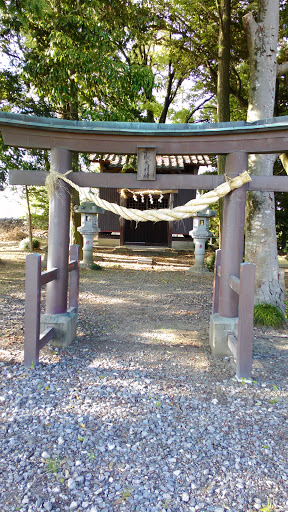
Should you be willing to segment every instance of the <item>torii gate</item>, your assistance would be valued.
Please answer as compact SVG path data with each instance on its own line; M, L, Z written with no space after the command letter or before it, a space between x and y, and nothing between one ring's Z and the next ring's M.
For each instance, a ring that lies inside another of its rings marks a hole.
M140 148L153 148L156 153L164 155L206 154L227 154L225 173L228 177L233 178L248 168L248 153L282 153L288 151L288 117L273 118L249 123L244 121L229 123L203 124L166 124L69 121L53 118L44 118L0 112L0 127L5 145L24 148L51 149L51 169L63 174L72 169L72 152L131 154L137 154ZM229 281L229 276L239 278L243 252L246 191L288 191L288 177L251 176L253 181L234 191L224 198L223 233L218 312L211 316L210 329L210 344L214 353L223 353L227 344L227 332L234 329L237 316L239 299L236 290L237 286ZM57 188L50 200L47 269L58 268L58 277L47 285L46 315L60 321L63 317L67 323L67 301L70 202L68 187L59 179ZM139 177L133 174L71 173L68 178L74 183L83 187L103 188L108 187L136 189L147 188L160 190L173 189L213 189L224 181L224 176L166 175ZM19 171L11 170L10 175L10 184L25 185L44 185L48 172ZM69 331L70 343L76 335L76 327Z

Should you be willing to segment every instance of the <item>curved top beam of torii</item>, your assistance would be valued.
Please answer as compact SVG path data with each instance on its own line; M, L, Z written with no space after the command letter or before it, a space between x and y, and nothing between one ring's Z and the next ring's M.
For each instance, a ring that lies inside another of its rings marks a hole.
M0 127L5 145L27 148L37 148L42 149L61 148L78 152L92 152L103 153L112 152L116 154L136 154L138 146L155 146L157 154L168 155L203 154L225 154L237 151L244 151L248 153L280 153L288 151L288 116L261 120L251 123L243 121L226 123L170 124L106 122L76 121L0 112Z

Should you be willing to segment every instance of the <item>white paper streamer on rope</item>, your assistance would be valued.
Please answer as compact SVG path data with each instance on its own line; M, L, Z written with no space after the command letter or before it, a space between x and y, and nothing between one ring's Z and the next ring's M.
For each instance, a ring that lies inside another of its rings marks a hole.
M112 212L122 217L127 220L133 220L137 222L154 221L152 222L165 221L172 221L179 220L190 217L214 203L226 195L231 191L242 186L246 183L251 181L251 177L247 171L243 172L236 177L231 179L226 179L226 181L213 190L202 195L196 199L192 199L184 205L169 209L154 209L146 210L130 209L119 205L115 203L111 203L90 192L83 191L80 187L68 179L66 175L73 171L61 174L54 171L50 171L49 175L46 180L46 184L48 191L53 192L57 185L57 180L61 179L79 192L81 191L87 200L94 202L98 206L104 209Z

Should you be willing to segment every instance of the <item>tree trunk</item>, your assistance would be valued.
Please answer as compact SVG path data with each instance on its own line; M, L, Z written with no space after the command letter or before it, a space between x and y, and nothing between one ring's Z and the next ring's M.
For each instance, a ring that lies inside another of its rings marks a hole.
M33 252L33 235L32 226L31 213L29 195L28 187L29 186L25 185L25 191L27 206L27 216L28 232L29 240L30 252Z
M159 120L159 124L162 124L166 122L168 111L171 104L174 98L173 94L172 93L172 89L173 81L175 76L175 72L172 68L172 65L170 61L169 66L169 76L167 84L165 100L164 99L164 104Z
M82 235L78 232L77 228L81 225L81 215L74 212L74 206L80 204L79 192L72 188L70 192L71 202L70 229L70 245L77 244L80 246L80 251L82 251L83 243L83 239ZM57 115L59 119L60 118L72 120L79 120L79 116L78 112L79 108L78 99L78 92L76 83L73 81L71 81L70 88L70 103L61 106L61 113ZM79 172L79 152L73 152L72 157L72 172Z
M219 15L220 21L219 26L218 49L218 63L217 86L217 114L218 122L230 122L230 106L229 102L230 88L230 14L230 6L231 0L221 0L219 6Z
M219 7L219 19L218 52L217 92L217 118L218 122L230 122L230 105L229 101L230 91L230 38L231 0L220 0ZM225 169L226 155L218 155L217 163L218 174L225 174ZM220 198L219 205L220 239L220 248L221 246L222 225L223 211L223 200Z
M271 0L259 0L259 9L257 23L251 13L244 16L243 21L247 37L250 65L250 80L249 101L247 121L251 122L273 116L274 108L277 66L276 58L279 24L279 1ZM275 305L284 311L284 292L281 282L278 261L275 219L275 212L274 193L260 192L253 192L248 195L246 211L245 240L245 260L256 264L256 278L255 303L267 303ZM272 176L275 155L250 155L249 166L251 174Z
M83 238L77 229L81 224L81 217L80 213L75 213L74 208L75 205L79 205L80 201L79 193L76 189L71 189L70 193L71 201L71 213L70 236L70 244L79 244L81 251L83 246ZM79 172L79 153L74 152L72 156L72 168L73 172Z

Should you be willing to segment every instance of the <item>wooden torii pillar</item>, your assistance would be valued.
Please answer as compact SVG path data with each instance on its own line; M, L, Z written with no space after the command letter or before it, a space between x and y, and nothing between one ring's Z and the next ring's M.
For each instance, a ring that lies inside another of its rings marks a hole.
M243 185L241 188L231 191L223 200L223 223L221 257L221 269L219 289L219 308L217 313L211 315L210 322L210 332L209 339L212 352L216 355L220 355L229 354L227 343L227 333L232 331L237 333L238 325L238 314L239 296L229 285L229 276L233 275L239 278L240 274L240 265L243 261L245 212L246 196L247 186ZM225 169L225 173L228 179L236 176L242 172L248 169L248 157L247 153L243 151L227 154Z
M58 279L47 284L46 314L51 315L67 313L68 268L69 247L70 201L69 186L62 181L58 179L57 187L50 196L49 201L49 219L48 242L47 271L53 268L58 268ZM72 154L69 150L58 148L51 148L51 170L56 171L62 174L72 169Z
M67 346L76 338L76 328L78 313L74 308L67 309L68 287L69 236L70 226L70 199L69 186L61 180L57 180L56 186L55 190L51 191L49 199L49 219L48 242L47 271L57 268L58 272L57 279L47 283L46 308L45 314L41 315L40 326L41 331L45 331L48 327L54 327L55 336L54 343L59 346ZM51 170L62 174L72 170L72 152L64 148L59 148L51 148Z

